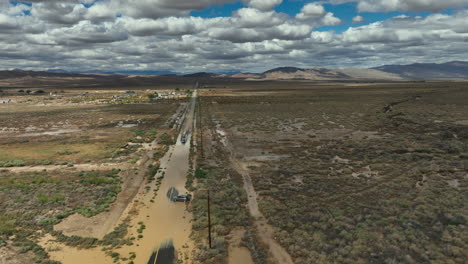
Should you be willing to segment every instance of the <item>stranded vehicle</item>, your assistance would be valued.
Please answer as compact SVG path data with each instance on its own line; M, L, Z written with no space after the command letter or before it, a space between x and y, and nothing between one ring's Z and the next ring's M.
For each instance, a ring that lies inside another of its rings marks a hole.
M181 142L184 144L186 143L189 137L190 132L189 130L187 131L183 134L181 138Z
M186 195L178 195L173 197L173 201L176 202L189 202L191 198L189 197L192 197L188 194Z

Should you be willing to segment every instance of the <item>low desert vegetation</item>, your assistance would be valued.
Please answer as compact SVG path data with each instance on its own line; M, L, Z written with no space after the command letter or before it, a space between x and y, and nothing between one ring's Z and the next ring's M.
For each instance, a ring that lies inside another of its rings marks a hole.
M247 167L257 193L260 210L275 228L277 241L286 249L296 263L463 263L467 257L466 229L468 212L466 198L468 167L468 105L468 90L465 84L413 83L405 85L373 85L366 87L322 87L286 89L264 95L262 90L248 90L249 96L244 96L245 90L231 90L232 96L217 96L217 91L201 98L201 114L204 118L203 154L209 159L224 149L229 153L222 158L226 161L234 158ZM262 246L251 242L249 248Z
M47 255L33 242L37 237L36 231L41 229L51 231L53 226L69 215L76 212L88 216L93 216L107 209L114 200L120 189L120 181L117 170L105 172L91 172L71 173L51 172L11 173L3 172L0 176L0 197L1 203L0 235L2 242L11 241L12 245L22 245L21 253L33 250L37 258L45 261Z
M172 143L174 133L168 126L177 110L185 105L184 100L164 100L151 103L143 91L129 93L106 91L81 92L66 90L49 97L48 93L31 95L22 93L13 104L2 106L0 113L0 246L12 250L25 261L32 263L57 263L50 260L45 250L38 245L44 234L49 233L59 242L72 247L87 248L99 246L116 261L128 262L131 257L116 255L115 248L134 243L128 236L128 220L102 239L71 236L67 236L60 232L54 231L53 227L72 214L80 214L86 217L92 217L108 210L120 193L125 180L132 175L138 161L146 156L146 151L152 151L148 144L163 137L165 145ZM159 143L155 151L153 174L158 170L158 159L162 157L169 147ZM155 181L160 184L160 178Z

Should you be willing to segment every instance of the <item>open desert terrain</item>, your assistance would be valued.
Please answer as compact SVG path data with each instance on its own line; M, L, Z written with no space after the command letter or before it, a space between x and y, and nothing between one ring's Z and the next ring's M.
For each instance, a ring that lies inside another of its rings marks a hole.
M198 167L205 172L203 181L209 188L220 189L219 178L232 185L230 192L219 190L220 198L219 236L226 234L226 226L233 235L239 227L245 232L243 245L248 248L255 263L463 263L467 257L466 205L468 173L467 139L468 93L466 83L439 83L405 83L345 84L315 85L300 83L258 85L250 87L241 85L229 89L203 90L200 97L201 135L198 139L201 151ZM247 204L247 209L226 205L233 199L239 200L234 192L243 189L240 201Z
M21 0L0 0L0 264L468 264L468 0Z
M2 89L2 97L11 101L0 105L0 257L2 263L217 263L463 263L467 256L468 111L468 87L466 82L382 82L236 81L216 83L213 79L210 84L120 87L79 88L33 87ZM173 202L174 194L190 194L192 199L184 203ZM207 239L211 230L211 248Z

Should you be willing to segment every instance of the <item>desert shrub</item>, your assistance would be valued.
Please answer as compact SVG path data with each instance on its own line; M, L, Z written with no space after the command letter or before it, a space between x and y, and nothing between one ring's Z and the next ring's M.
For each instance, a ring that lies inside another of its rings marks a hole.
M165 133L161 135L159 139L161 144L167 145L171 145L175 144L175 138L172 136L166 133Z
M203 169L199 168L198 167L195 171L195 177L201 179L202 179L206 178L207 174L206 173Z
M128 240L124 240L123 238L128 234L128 225L126 220L125 222L116 227L112 232L104 236L104 237L100 243L107 246L112 246L110 247L115 248L121 245L132 243Z
M26 162L22 160L10 160L8 161L0 161L0 167L18 167L25 166Z
M0 235L4 235L9 236L13 234L17 226L17 220L15 219L16 217L15 215L7 214L3 215L0 215Z

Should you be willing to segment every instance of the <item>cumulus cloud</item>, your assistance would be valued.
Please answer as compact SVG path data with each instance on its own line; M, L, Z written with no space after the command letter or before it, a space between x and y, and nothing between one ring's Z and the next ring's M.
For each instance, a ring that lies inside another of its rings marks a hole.
M296 18L302 20L310 19L314 19L322 17L326 14L325 8L321 5L316 3L311 3L307 4L302 8L300 13L296 15Z
M247 6L234 11L229 17L202 18L189 16L190 11L202 9L214 4L222 4L235 1L225 0L135 0L131 2L120 0L77 0L45 1L35 0L32 6L0 1L0 56L3 68L22 68L29 69L60 68L74 70L168 69L184 72L207 70L231 69L243 65L243 70L260 71L270 67L289 65L333 67L376 66L386 63L395 63L426 60L441 61L468 59L466 44L468 40L468 10L461 10L448 14L432 14L426 17L400 16L367 25L355 25L344 32L326 31L314 31L317 27L338 25L343 22L321 4L313 3L306 4L296 16L275 12L274 7L283 1L242 0ZM389 2L412 3L412 7L403 5L398 8L416 8L416 1L402 0L383 1L357 0L360 4L371 3L393 9ZM362 23L362 17L358 16L352 19L354 23ZM419 0L420 4L432 0ZM348 0L332 0L336 2L343 2ZM445 0L445 6L452 0Z
M108 4L110 3L102 1L101 2L97 2L97 3L88 8L86 13L85 18L92 21L97 21L110 20L114 19L117 15L118 13L115 9L109 8Z
M188 16L192 10L201 10L213 5L217 5L221 4L234 2L234 0L189 0L191 1L183 0L134 0L130 3L126 0L109 0L109 5L114 9L118 10L118 12L135 18L157 18L173 16Z
M358 12L386 12L398 10L405 11L417 12L421 11L434 12L441 11L450 8L457 8L464 7L468 6L468 0L384 0L386 1L378 0L331 0L331 2L337 4L347 2L358 2Z
M10 29L14 29L19 27L18 26L15 20L11 17L0 13L0 30Z
M51 23L62 24L74 24L84 19L84 16L88 9L81 5L73 3L68 3L49 1L51 2L43 2L34 4L31 10L31 14L36 17L40 19Z
M358 16L353 17L352 20L353 23L360 23L364 22L364 18L363 17L358 15Z
M342 22L339 18L335 17L333 13L329 12L326 12L325 8L321 4L315 3L306 4L296 16L296 19L307 22L316 26L320 26L324 25L327 26L338 25Z
M269 27L278 25L283 23L288 19L287 15L277 13L273 11L265 12L259 11L258 9L250 8L243 8L235 12L234 16L235 20L237 18L240 27L252 28L263 27Z
M252 7L263 11L267 11L271 10L276 6L282 3L282 0L244 0L248 5Z
M342 38L344 42L364 43L384 43L389 45L406 43L410 42L413 46L425 44L431 42L436 42L453 39L457 39L462 41L468 37L467 32L461 33L457 30L464 28L468 21L468 11L462 11L453 16L440 14L431 15L425 18L417 17L399 16L387 21L378 22L363 26L349 29L342 34Z
M324 17L321 19L321 23L324 25L329 26L338 25L342 23L341 19L338 18L334 16L334 14L330 12L327 12Z
M193 21L187 20L184 18L174 18L154 20L150 19L135 19L128 17L119 19L119 23L131 34L135 36L146 36L158 34L162 34L173 35L173 34L180 35L192 33L194 32L194 26Z

